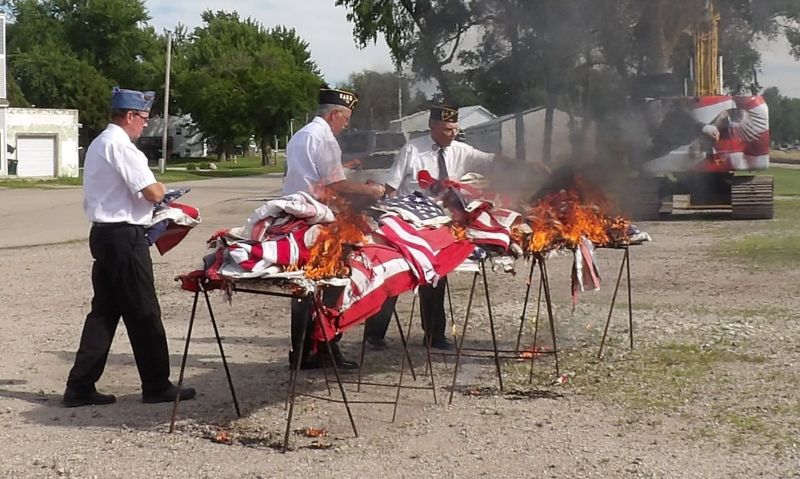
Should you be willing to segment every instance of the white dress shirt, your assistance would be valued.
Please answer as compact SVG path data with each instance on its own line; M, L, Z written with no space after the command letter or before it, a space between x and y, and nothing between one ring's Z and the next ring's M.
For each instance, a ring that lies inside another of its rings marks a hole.
M341 163L341 149L328 123L318 116L294 134L287 145L287 172L284 180L283 195L290 195L301 191L314 194L313 187L319 185L326 185L338 182L346 179L343 167Z
M407 142L396 155L394 162L387 176L386 183L397 191L398 196L408 195L416 191L421 191L417 179L418 173L422 170L426 170L435 178L439 178L438 155L439 147L430 136L426 135ZM465 174L469 172L481 172L486 170L493 160L495 155L478 150L468 144L457 141L453 141L450 145L444 148L445 162L450 180L458 180Z
M136 225L147 225L152 218L153 204L144 198L140 191L144 188L157 182L149 167L146 156L137 148L123 129L112 122L88 147L85 158L83 183L84 187L84 199L83 204L85 213L89 221L107 223L125 222Z

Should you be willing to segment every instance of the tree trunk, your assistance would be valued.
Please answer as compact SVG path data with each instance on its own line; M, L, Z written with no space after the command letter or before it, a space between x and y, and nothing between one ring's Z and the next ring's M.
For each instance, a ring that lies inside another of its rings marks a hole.
M261 136L259 144L260 144L261 154L261 166L267 166L269 161L269 157L270 149L269 144L266 138L269 138L269 134L265 131Z

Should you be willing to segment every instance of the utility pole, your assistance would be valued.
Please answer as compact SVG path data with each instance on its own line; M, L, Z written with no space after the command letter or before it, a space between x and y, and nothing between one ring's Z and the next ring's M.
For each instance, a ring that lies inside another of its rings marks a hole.
M168 155L168 141L169 119L169 103L170 81L171 55L171 32L167 32L166 70L165 73L165 92L164 97L163 120L162 153L160 160L160 171L163 175L165 171L166 159Z

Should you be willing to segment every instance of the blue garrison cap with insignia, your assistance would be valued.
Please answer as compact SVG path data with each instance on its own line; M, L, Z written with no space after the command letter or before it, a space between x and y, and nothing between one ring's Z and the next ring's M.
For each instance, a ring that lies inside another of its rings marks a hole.
M151 91L142 92L134 90L122 89L115 86L112 90L112 109L133 110L149 112L155 98L155 93Z

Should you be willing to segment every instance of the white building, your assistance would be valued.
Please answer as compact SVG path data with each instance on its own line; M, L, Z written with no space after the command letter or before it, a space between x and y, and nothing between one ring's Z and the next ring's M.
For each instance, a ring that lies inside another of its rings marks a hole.
M0 14L0 177L15 174L20 177L79 177L78 132L78 110L70 109L10 108L7 98L6 81L5 31L6 21L5 15Z
M484 151L502 154L512 158L516 157L516 125L515 114L510 114L470 127L464 127L464 141ZM523 111L523 118L525 134L525 149L527 158L543 158L543 153L545 130L545 119L546 111L544 107L537 107ZM551 158L554 164L558 164L571 156L572 152L570 117L566 112L556 109L553 114L553 126L551 144ZM585 144L594 145L595 128L591 127L585 140Z

